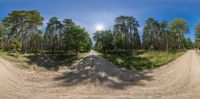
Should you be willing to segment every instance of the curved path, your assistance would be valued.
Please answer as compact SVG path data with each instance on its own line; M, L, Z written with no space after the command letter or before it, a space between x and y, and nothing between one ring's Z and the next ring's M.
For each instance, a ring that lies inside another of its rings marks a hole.
M0 99L54 99L79 98L83 99L92 98L98 98L109 99L113 98L140 99L200 99L200 56L194 51L188 51L187 53L173 62L158 69L151 71L143 72L131 71L120 69L115 66L111 63L100 57L94 56L89 56L78 64L72 68L67 69L63 71L55 72L41 72L22 70L14 66L10 63L4 59L0 58Z

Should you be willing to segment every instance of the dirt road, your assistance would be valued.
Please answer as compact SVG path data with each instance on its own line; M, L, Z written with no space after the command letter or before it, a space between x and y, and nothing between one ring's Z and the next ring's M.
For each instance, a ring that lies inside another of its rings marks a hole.
M151 71L144 72L132 71L116 68L118 67L100 57L98 57L93 54L83 60L78 64L68 69L57 72L38 72L34 71L22 70L18 68L4 59L0 58L0 98L3 99L65 99L71 98L75 99L78 98L85 99L89 98L100 99L109 99L113 98L126 99L200 99L200 56L194 51L188 51L186 54L179 58L175 61L158 69Z

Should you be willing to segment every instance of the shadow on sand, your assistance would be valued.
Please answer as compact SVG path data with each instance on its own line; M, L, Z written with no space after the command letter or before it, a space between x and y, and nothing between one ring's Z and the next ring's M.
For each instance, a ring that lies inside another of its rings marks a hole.
M89 84L102 85L102 86L111 88L116 89L122 89L126 87L126 86L137 85L141 86L145 85L140 81L143 80L153 80L152 77L153 76L148 76L147 73L143 72L132 71L118 68L118 67L107 61L101 57L97 56L89 56L85 58L80 62L80 63L71 67L71 70L72 71L63 73L63 75L56 77L54 80L63 82L60 84L63 86L69 86L81 84Z
M40 67L43 67L49 70L55 70L55 71L59 70L60 67L65 66L69 66L73 64L74 62L75 61L79 59L78 56L74 55L40 55L36 56L34 55L29 55L31 56L27 56L25 57L29 59L30 60L26 62L30 65L31 65L35 64Z

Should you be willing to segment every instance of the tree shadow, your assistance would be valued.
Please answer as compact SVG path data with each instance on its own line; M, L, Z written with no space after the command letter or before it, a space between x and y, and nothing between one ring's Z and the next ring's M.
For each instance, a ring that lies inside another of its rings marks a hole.
M24 56L29 59L27 62L29 65L33 65L35 64L40 67L43 67L49 70L59 70L59 67L65 66L69 66L73 64L75 60L78 60L79 59L78 56L74 55L64 55L56 54L54 55L51 54L47 55L34 55Z
M64 74L55 78L54 79L54 80L63 82L59 85L66 86L71 86L81 84L87 84L102 85L102 86L111 88L116 89L122 89L126 87L126 86L137 85L144 86L144 83L142 83L142 80L153 80L152 77L153 76L149 76L144 72L132 71L124 69L121 69L111 63L107 61L103 58L98 56L89 56L85 58L80 62L80 63L71 67L71 71L63 73Z

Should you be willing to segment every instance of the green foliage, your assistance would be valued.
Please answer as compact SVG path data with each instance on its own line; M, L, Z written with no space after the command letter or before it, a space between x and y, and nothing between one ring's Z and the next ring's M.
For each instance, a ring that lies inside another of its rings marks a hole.
M183 19L175 19L168 25L167 21L164 20L160 22L152 18L147 19L144 29L143 28L142 43L141 41L138 28L139 28L139 24L135 17L129 16L118 16L114 22L113 31L109 30L95 32L93 38L96 43L95 44L94 48L99 51L105 53L104 57L114 63L123 67L131 69L136 69L140 70L153 68L151 66L158 67L161 65L165 64L179 56L182 55L182 52L172 52L166 53L171 49L183 49L185 48L190 49L194 47L194 45L190 38L186 39L184 35L189 32L189 26L187 22ZM0 38L1 48L9 51L13 50L18 53L21 52L26 52L33 53L44 52L47 56L46 58L50 57L55 60L57 59L62 60L66 63L76 60L77 54L81 52L89 51L92 47L92 41L89 34L85 29L78 25L71 19L65 19L61 21L56 17L52 17L47 24L47 26L44 33L41 29L43 18L38 11L32 10L16 10L8 14L0 23ZM200 23L195 28L196 32L195 37L195 44L200 50ZM132 50L138 50L142 48L148 50L167 50L167 52L141 51L132 52ZM34 60L37 55L29 58ZM48 53L51 53L48 57L47 52ZM60 53L63 55L60 58ZM41 53L39 53L39 57ZM59 53L57 58L57 54ZM76 55L73 54L76 53Z
M114 47L114 40L113 35L111 31L112 30L107 30L103 31L98 31L94 33L94 37L93 38L96 43L94 47L96 50L106 52L106 50L112 50Z
M84 33L83 36L84 40L83 38L82 42L79 43L81 43L80 46L80 51L83 52L87 52L91 50L92 46L92 40L91 40L88 32L82 32Z
M1 49L3 49L2 42L3 44L3 38L5 31L5 27L1 21L0 22L0 35L1 45Z
M175 19L170 23L169 29L170 28L172 32L176 33L177 36L179 36L189 32L189 27L188 29L189 26L187 22L183 19L179 18Z
M21 47L20 46L20 51L25 53L29 52L38 54L37 53L42 51L46 52L57 53L77 52L76 53L84 51L88 51L91 49L92 45L92 41L89 36L89 33L83 28L82 28L74 23L71 19L66 19L62 22L56 17L52 17L47 24L47 25L46 29L44 33L41 29L43 18L38 11L32 10L16 10L8 14L8 16L3 19L3 22L0 22L0 36L1 48L8 50L11 50L15 48L18 43L20 43Z
M144 28L143 38L142 36L143 40L143 43L142 41L143 45L143 48L146 49L153 49L157 46L156 45L155 41L156 35L158 32L159 27L159 23L155 20L153 18L149 18L146 22L146 26Z
M144 28L142 39L142 46L144 49L151 50L163 50L182 49L188 47L188 44L186 44L184 35L189 32L188 27L189 29L188 23L183 19L176 19L171 22L169 26L168 26L166 21L164 20L161 22L160 23L156 20L152 18L149 18L146 22L146 24Z
M41 29L43 18L38 11L32 10L16 10L8 14L0 23L0 35L1 49L10 50L15 50L19 52L28 52L32 53L45 52L54 54L55 53L64 53L71 54L88 51L92 48L92 41L89 34L85 29L78 25L71 19L65 19L61 21L56 17L52 17L47 24L45 32L44 33ZM189 32L188 27L188 23L183 19L174 19L169 26L165 20L159 22L153 18L149 18L146 22L143 33L142 38L142 45L141 41L138 28L139 28L139 24L135 17L129 16L118 16L114 21L115 23L113 27L113 31L109 30L102 31L98 31L94 33L94 41L96 41L94 48L99 51L104 52L127 52L133 50L137 50L142 48L148 50L163 50L178 49L189 48L187 49L193 48L193 42L189 39L185 39L184 35ZM195 44L199 49L200 43L200 24L198 24L196 28L196 36Z
M92 44L91 40L89 36L89 35L88 31L87 33L85 29L80 27L80 26L75 24L72 20L68 19L65 19L64 22L64 27L65 25L64 29L65 43L65 45L67 50L70 51L75 51L77 55L79 53L77 52L84 51L82 52L86 51L89 51L91 48Z
M120 16L116 18L115 21L113 32L114 42L115 45L117 50L122 49L126 50L139 49L141 48L141 43L138 29L139 25L139 24L135 17L134 19L132 16Z
M19 57L19 53L21 50L22 46L20 42L21 41L15 40L13 40L9 43L11 43L11 46L14 52L17 53L16 57Z
M27 45L27 43L32 42L32 34L39 30L39 27L42 25L43 17L41 17L39 12L34 10L24 11L26 10L22 10L18 11L13 11L10 13L8 15L3 21L3 24L8 28L10 28L10 30L5 37L5 39L7 39L5 43L4 41L4 47L7 49L9 49L11 45L8 43L13 40L17 40L17 41L21 42L22 46L22 50L23 52L27 52L27 51L32 49L31 45Z
M184 34L190 33L189 32L189 26L187 22L183 19L179 18L176 18L178 19L174 19L170 24L169 27L171 32L174 33L175 38L174 36L174 38L176 43L176 47L177 45L179 49L182 48L186 47L184 45L184 41L185 39Z
M4 26L6 25L1 21L0 22L0 41L1 45L0 43L1 47L1 50L4 50L5 48L5 44L6 46L5 42L6 42L8 38L7 35L9 35L10 31L11 31L11 27ZM7 45L8 45L8 44L7 43Z
M138 21L134 18L131 16L120 16L115 19L115 22L113 31L109 30L102 31L98 31L94 33L94 37L93 37L96 42L95 46L94 46L96 50L103 52L115 50L136 50L141 48L141 43L138 29L139 25Z
M106 59L119 66L122 68L141 70L151 69L160 67L160 66L168 63L174 60L182 55L183 55L184 51L175 51L171 52L157 51L133 51L135 52L123 53L111 53L103 54L103 57Z
M198 49L200 49L200 24L199 22L196 26L195 31L195 44Z
M186 45L184 45L186 49L190 49L194 48L194 45L191 39L190 38L186 38L188 39L185 39L184 44Z
M170 40L169 35L170 35L167 29L167 23L164 19L163 21L159 23L159 22L152 18L149 18L146 22L146 24L143 30L142 43L143 49L152 50L161 50L168 49L169 41L170 41L169 38Z
M11 43L11 45L14 50L15 51L19 51L17 52L21 51L21 49L22 45L21 45L20 41L16 40L12 40Z
M51 52L54 53L56 48L57 48L59 47L57 43L58 42L60 41L60 36L62 28L62 24L61 23L58 19L57 17L53 17L51 18L50 19L48 24L47 22L47 26L46 31L44 35L45 43L48 43L47 49L51 49Z

